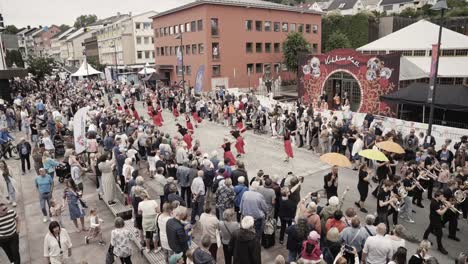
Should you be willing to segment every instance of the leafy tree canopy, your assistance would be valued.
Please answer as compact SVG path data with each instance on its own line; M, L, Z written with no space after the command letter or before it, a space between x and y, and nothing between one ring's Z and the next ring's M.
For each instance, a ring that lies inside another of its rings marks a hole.
M284 62L287 66L290 71L296 72L298 67L297 61L299 53L306 53L310 52L310 45L300 32L292 32L288 34L286 39L283 43L283 52Z
M338 30L336 31L334 31L329 37L327 41L327 50L329 51L334 49L343 48L350 48L352 47L350 42L347 36L343 33Z
M30 73L35 76L35 80L38 84L40 82L39 81L44 79L45 76L53 74L52 73L52 72L56 65L56 63L54 59L49 57L38 57L30 55L27 59L28 69L29 73Z
M12 67L14 63L17 67L25 68L24 67L24 62L21 53L17 50L6 50L6 54L5 59L7 67Z
M62 32L63 32L69 29L71 27L69 25L63 24L59 26L59 27L61 31Z
M16 34L20 31L19 30L15 25L9 25L7 26L6 26L3 32L3 33L8 34Z
M74 25L75 28L80 28L85 27L97 21L97 16L93 14L88 14L90 15L82 15L76 18Z

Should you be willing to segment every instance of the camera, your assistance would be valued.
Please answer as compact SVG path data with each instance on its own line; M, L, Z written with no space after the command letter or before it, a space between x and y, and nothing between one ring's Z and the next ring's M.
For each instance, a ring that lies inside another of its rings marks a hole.
M352 246L345 244L343 247L343 249L345 252L352 253L354 252L354 248Z

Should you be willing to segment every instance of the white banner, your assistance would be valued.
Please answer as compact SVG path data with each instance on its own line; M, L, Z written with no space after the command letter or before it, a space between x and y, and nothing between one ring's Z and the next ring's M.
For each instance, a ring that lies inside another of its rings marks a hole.
M73 126L74 142L75 150L77 154L84 152L86 149L86 123L87 117L88 107L83 107L78 110L74 116L73 121Z

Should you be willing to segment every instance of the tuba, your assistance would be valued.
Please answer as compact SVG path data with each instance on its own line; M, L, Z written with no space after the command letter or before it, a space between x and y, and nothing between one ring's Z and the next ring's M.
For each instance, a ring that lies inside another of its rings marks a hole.
M404 186L400 186L398 189L398 195L400 198L401 199L405 198L408 194L408 192Z
M465 192L461 190L458 190L454 192L454 197L455 199L457 204L463 203L464 202L466 198L466 194Z

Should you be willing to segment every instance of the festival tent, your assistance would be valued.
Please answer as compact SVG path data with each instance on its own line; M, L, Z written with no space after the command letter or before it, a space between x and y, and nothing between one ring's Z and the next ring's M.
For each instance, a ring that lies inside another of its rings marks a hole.
M436 108L448 110L468 112L468 95L468 87L461 85L437 85L434 104ZM407 87L390 94L380 96L380 99L384 101L400 104L408 104L426 106L431 105L427 102L429 90L429 84L425 83L412 83Z
M102 74L102 72L98 71L88 64L86 58L85 58L82 64L78 70L70 76L75 77L89 76L91 75Z
M142 70L138 72L138 74L143 75L151 74L156 72L156 70L155 69L150 67L148 62L147 64L146 62L146 64Z
M145 81L149 81L166 80L167 78L165 76L160 74L161 73L153 72L152 74L142 79Z

